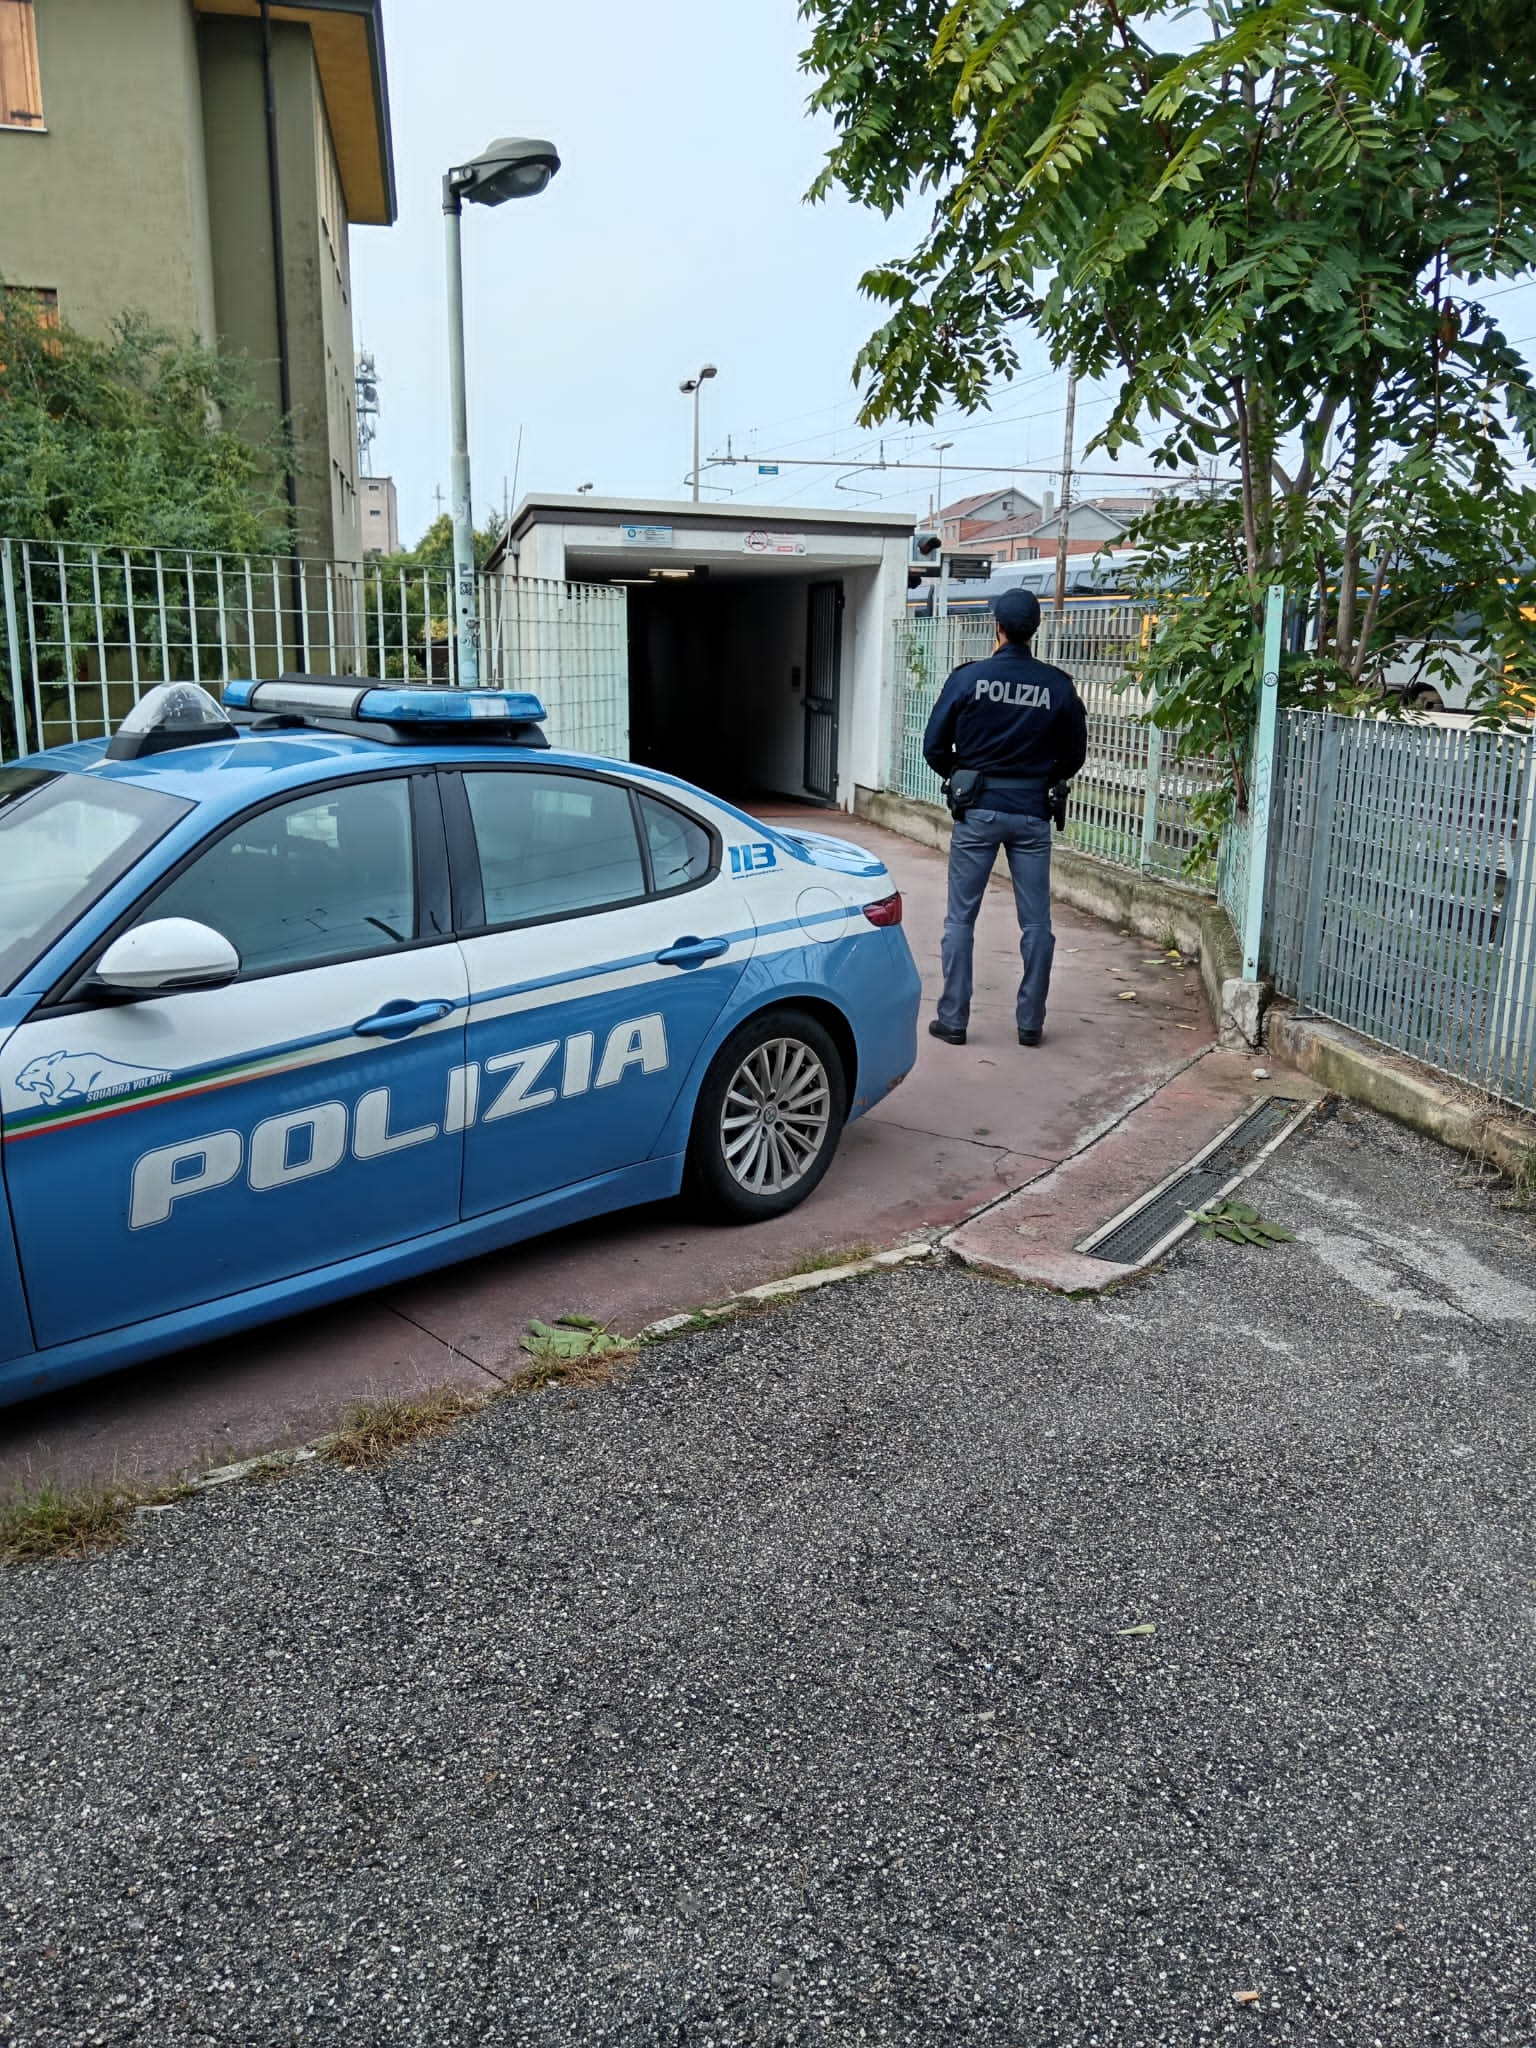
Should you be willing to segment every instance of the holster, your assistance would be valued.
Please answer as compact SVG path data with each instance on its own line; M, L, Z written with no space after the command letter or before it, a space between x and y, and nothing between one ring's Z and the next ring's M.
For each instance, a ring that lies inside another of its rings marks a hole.
M951 774L944 788L946 804L953 818L960 821L980 796L983 780L982 772L974 769L956 769Z

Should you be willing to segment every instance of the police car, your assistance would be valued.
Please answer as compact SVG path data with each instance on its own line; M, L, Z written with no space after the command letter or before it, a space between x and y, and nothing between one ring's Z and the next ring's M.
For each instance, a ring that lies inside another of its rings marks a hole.
M604 1212L690 1190L720 1218L780 1215L810 1193L828 1168L843 1128L898 1084L913 1063L919 985L889 873L843 840L775 829L663 773L549 750L539 700L520 693L297 677L227 684L222 703L189 684L149 692L112 738L62 746L0 769L0 1402L20 1398Z

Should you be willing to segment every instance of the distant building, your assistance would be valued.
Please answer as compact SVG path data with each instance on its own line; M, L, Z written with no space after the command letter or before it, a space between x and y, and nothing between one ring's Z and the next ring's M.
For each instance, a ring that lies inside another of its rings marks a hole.
M1033 559L1057 551L1061 524L1052 492L1046 490L1040 503L1014 488L969 497L942 508L938 516L944 554L989 555L994 565ZM1151 509L1156 500L1149 496L1087 498L1074 502L1067 516L1068 554L1093 554L1121 540L1133 523Z
M400 552L397 491L392 478L365 476L358 480L363 556L394 555Z
M1042 514L1041 504L1018 488L1010 486L966 498L943 508L939 515L942 543L945 552L962 549L1000 526L1025 528Z
M1124 543L1127 533L1138 517L1151 506L1151 499L1142 501L1076 501L1065 513L1068 555L1092 555ZM1054 556L1059 546L1064 515L1056 511L1038 526L1033 537L1037 553Z
M259 0L0 0L0 281L31 292L66 322L98 335L127 310L246 358L265 407L280 413L286 381L297 449L296 504L304 551L357 560L360 547L349 227L393 222L395 199L380 0L280 0L265 36Z

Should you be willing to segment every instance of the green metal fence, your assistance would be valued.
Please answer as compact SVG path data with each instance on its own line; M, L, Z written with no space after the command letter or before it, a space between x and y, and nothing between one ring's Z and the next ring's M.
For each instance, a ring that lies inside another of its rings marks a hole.
M1290 712L1282 715L1265 920L1267 961L1278 990L1309 1010L1526 1109L1536 1108L1536 742L1526 733L1449 729L1391 719Z
M1131 667L1149 629L1149 614L1139 605L1117 604L1046 612L1034 648L1040 659L1066 668L1073 676L1088 713L1089 758L1075 781L1065 843L1117 865L1199 887L1211 887L1215 878L1211 862L1194 857L1199 835L1192 809L1198 796L1218 785L1222 769L1213 759L1176 760L1175 736L1158 728L1147 715L1147 703L1131 681ZM990 653L995 635L989 618L906 619L896 626L890 785L904 795L936 804L942 802L942 787L922 757L923 730L945 679L955 666Z

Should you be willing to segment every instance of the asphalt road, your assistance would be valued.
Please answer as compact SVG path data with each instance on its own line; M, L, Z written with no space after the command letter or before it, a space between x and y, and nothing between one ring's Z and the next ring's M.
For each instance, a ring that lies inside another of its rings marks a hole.
M948 1270L885 1275L651 1351L622 1389L502 1404L374 1479L326 1470L211 1494L143 1522L130 1548L86 1565L13 1569L0 1584L0 2039L9 2044L572 2044L1102 2044L1289 2043L1321 2048L1421 2048L1536 2041L1532 1381L1536 1374L1536 1231L1470 1186L1452 1157L1373 1120L1333 1117L1275 1158L1252 1197L1299 1240L1269 1253L1195 1242L1130 1291L1089 1303L1022 1292Z

